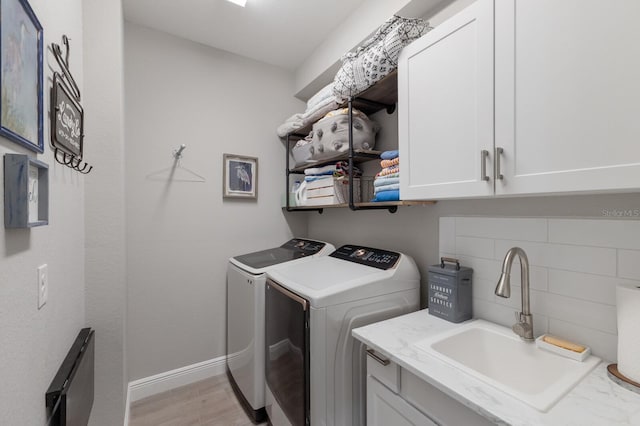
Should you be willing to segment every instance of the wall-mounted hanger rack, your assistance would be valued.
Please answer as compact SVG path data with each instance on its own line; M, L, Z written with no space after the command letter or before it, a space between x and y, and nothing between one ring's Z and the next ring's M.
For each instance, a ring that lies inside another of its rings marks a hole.
M51 42L51 50L63 74L54 71L53 84L51 91L51 110L50 114L51 126L51 143L54 150L54 157L57 162L81 173L89 174L94 167L83 161L84 121L84 112L80 103L81 95L79 88L70 70L69 60L70 52L70 44L67 36L63 35L62 40L65 50L64 55L61 46Z
M172 152L172 155L174 159L173 165L167 168L149 174L145 177L150 180L160 181L195 182L206 182L206 179L202 176L180 165L183 153L186 148L186 144L181 144L177 149Z

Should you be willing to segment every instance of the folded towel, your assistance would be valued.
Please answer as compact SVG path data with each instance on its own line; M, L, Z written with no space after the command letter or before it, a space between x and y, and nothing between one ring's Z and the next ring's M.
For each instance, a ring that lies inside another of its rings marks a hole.
M324 101L328 98L334 98L333 89L334 84L333 81L321 89L315 94L307 101L306 112L313 110L317 105Z
M376 174L376 177L379 177L388 175L396 173L399 173L399 166L392 166L394 167L385 168Z
M333 174L326 174L322 175L315 175L305 176L305 181L307 182L311 182L325 179L328 181L333 181Z
M374 193L377 194L380 192L382 192L394 190L399 190L400 186L398 182L394 184L389 184L380 186L376 186L374 189Z
M383 176L379 176L375 177L374 182L377 180L389 178L397 178L401 175L397 172L393 173L390 173Z
M381 159L385 160L389 160L395 158L399 156L399 151L397 150L390 150L392 151L387 151L383 152L380 156Z
M383 160L380 162L381 166L381 167L386 168L394 166L399 164L399 159L397 156L396 158L389 160Z
M336 171L336 166L335 164L331 164L321 167L309 168L304 171L305 175L315 175L334 174L332 173Z
M399 190L390 190L388 191L382 191L375 194L375 198L370 201L374 202L395 201L400 201Z
M398 184L399 182L399 177L390 177L384 176L386 177L381 177L374 179L374 187L379 187L392 184Z

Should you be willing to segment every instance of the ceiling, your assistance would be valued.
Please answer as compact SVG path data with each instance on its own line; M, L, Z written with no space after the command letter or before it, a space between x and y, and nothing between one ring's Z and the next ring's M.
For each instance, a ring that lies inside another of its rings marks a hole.
M331 32L337 30L339 24L365 0L248 0L245 8L236 5L224 0L123 0L125 20L263 62L294 70L312 53Z

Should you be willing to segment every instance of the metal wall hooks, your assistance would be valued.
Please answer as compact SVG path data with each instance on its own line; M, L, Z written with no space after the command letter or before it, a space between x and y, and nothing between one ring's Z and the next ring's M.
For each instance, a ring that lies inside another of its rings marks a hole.
M91 166L87 163L82 161L82 159L75 156L59 149L54 147L54 156L55 160L59 163L75 170L83 174L88 174L94 168Z
M79 88L69 69L69 64L70 46L68 37L66 35L62 35L62 40L66 50L63 58L62 50L59 44L53 43L51 45L54 56L60 67L68 84L69 88L72 92L77 101L80 101L81 95Z

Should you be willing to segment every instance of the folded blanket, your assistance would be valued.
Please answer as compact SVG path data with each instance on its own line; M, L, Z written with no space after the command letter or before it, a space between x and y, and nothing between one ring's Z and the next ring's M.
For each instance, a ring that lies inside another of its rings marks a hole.
M398 184L399 182L399 177L390 177L384 176L386 177L380 177L373 180L374 187L379 187L391 184Z
M400 197L399 190L388 190L390 191L386 191L378 192L375 196L371 201L375 202L394 201L399 201Z
M315 94L307 101L306 112L313 110L316 106L324 101L328 98L334 98L333 87L334 83L331 82Z
M337 169L337 168L335 164L332 164L321 167L309 168L304 170L305 175L309 176L310 175L328 175L326 174L332 175Z
M374 189L374 193L377 194L380 192L382 192L394 190L399 190L400 188L399 182L394 184L389 184L380 186L376 186Z
M299 120L286 121L277 128L277 135L280 137L284 137L288 134L293 132L301 128L305 125L301 119Z
M398 165L399 163L399 159L397 156L396 158L389 160L382 160L380 163L382 168L387 168Z
M390 150L392 151L387 151L383 152L380 156L381 159L385 160L389 160L395 158L397 158L399 155L399 151L397 150Z
M399 166L392 166L394 167L385 168L376 174L376 177L380 177L385 176L396 173L399 173Z
M305 125L311 124L324 117L328 113L338 108L339 106L334 97L330 97L321 102L316 105L311 109L305 112L302 116L302 120Z

